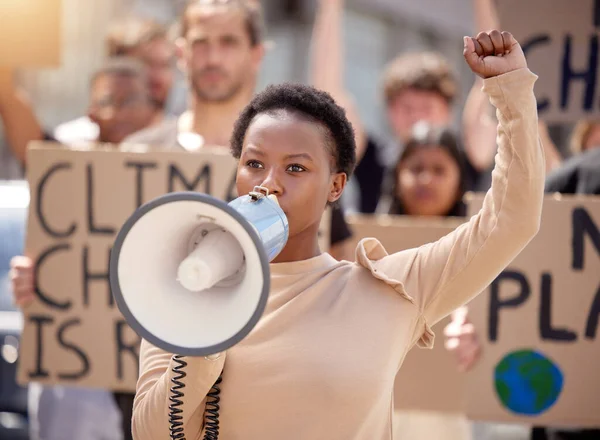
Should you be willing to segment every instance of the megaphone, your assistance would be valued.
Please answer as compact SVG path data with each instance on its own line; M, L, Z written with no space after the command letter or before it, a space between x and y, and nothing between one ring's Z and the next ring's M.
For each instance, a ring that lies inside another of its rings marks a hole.
M224 351L241 341L254 327L264 312L270 289L270 276L269 263L283 250L289 235L288 221L276 198L265 188L255 186L254 191L226 203L209 195L193 192L174 192L156 198L138 208L126 221L118 233L110 255L109 272L110 286L117 305L130 327L146 340L167 352L190 356L207 356Z

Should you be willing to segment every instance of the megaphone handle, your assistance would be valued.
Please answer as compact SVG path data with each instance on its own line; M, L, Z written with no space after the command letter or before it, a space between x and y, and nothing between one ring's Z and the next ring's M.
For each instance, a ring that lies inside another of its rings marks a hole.
M177 364L172 370L174 374L172 381L174 385L170 390L171 392L170 401L172 402L169 409L170 436L172 440L185 440L183 424L183 409L179 408L184 404L181 399L184 395L182 389L186 386L181 380L187 376L184 369L187 364L182 355L174 355L173 360ZM222 374L221 374L207 395L204 415L205 419L206 432L203 440L217 440L219 431L219 414L218 414L220 398L220 389L218 385L222 382Z

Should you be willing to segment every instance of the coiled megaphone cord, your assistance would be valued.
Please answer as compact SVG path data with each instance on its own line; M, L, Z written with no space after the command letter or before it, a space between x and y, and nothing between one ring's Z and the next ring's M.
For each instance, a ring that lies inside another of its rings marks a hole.
M182 355L174 355L173 360L177 365L172 368L174 375L171 381L175 385L170 388L171 394L169 397L171 404L169 407L170 436L172 440L185 440L183 424L182 407L183 403L181 399L185 394L180 390L186 386L181 380L187 376L184 369L187 365ZM217 440L219 432L219 415L220 389L218 385L222 382L222 376L221 374L207 395L205 409L205 422L206 430L204 440Z
M184 394L181 390L186 385L180 380L186 377L186 374L184 368L188 364L183 360L184 356L174 355L173 359L177 365L173 369L174 376L171 380L174 385L170 388L171 394L169 398L171 404L169 407L170 413L169 411L170 434L172 440L185 440L183 429L183 422L182 409L183 401L179 399L182 398Z
M222 377L221 374L207 395L205 410L205 422L206 430L204 440L217 440L219 433L219 415L220 389L218 385L222 382Z

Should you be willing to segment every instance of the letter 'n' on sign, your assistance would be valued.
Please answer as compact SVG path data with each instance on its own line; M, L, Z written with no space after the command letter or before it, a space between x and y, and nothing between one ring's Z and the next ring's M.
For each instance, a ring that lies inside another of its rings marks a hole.
M572 268L575 270L583 270L585 262L585 242L586 236L590 240L596 252L595 258L600 256L600 224L596 223L585 208L579 207L573 210L572 219Z

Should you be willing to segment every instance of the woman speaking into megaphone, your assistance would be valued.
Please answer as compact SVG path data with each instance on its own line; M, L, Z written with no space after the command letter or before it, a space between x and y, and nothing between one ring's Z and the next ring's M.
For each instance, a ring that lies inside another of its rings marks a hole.
M433 244L389 255L376 239L366 238L357 245L355 262L339 261L319 249L317 236L321 217L327 205L338 201L356 162L353 130L343 111L327 94L307 86L288 84L273 86L258 94L239 116L232 137L232 152L239 161L237 176L238 194L250 193L259 185L276 197L290 224L287 244L270 265L271 289L263 316L251 332L235 346L215 356L185 357L185 392L178 409L186 439L201 439L204 431L207 396L216 380L222 375L219 415L219 439L295 439L362 440L391 439L394 380L406 354L415 345L429 349L433 344L432 326L478 294L515 258L538 232L543 198L545 163L538 137L537 109L533 89L537 76L529 70L519 43L507 32L493 31L465 39L464 58L474 73L484 78L484 90L497 110L499 147L491 190L487 193L482 210L465 224ZM141 362L132 422L134 438L141 440L166 440L169 436L169 413L176 366L174 356L143 340L140 354Z

